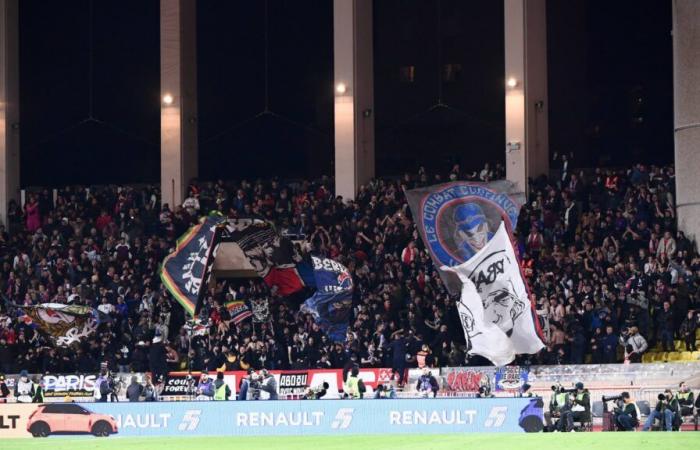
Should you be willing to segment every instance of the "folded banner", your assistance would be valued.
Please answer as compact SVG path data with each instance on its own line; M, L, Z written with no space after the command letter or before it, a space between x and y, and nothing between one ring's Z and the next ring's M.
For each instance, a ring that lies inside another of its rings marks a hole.
M289 238L281 237L268 222L255 222L242 225L229 222L227 229L228 234L225 240L236 242L258 274L262 277L268 286L276 288L278 293L283 296L290 295L302 289L304 284L296 269L296 265L301 259Z
M532 354L538 352L543 346L540 328L527 292L506 226L503 222L487 245L465 263L451 268L443 266L442 270L455 273L463 283L462 297L461 302L469 308L460 311L460 317L467 336L467 341L472 347L470 351L488 358L498 365L502 365L503 359L508 359L510 354ZM495 341L489 342L486 349L480 346L478 338L487 331L486 324L495 324L503 334ZM472 282L481 302L477 302L471 287ZM483 311L483 320L479 322L479 310ZM495 350L499 352L495 355L489 356Z
M100 313L96 309L81 305L70 305L55 303L45 303L32 306L15 305L25 313L40 330L51 338L55 345L64 347L80 341L81 338L87 337L95 332L100 322Z
M199 224L194 226L177 241L176 249L164 259L160 273L161 279L168 290L190 315L195 315L198 311L201 301L203 285L211 265L212 255L220 232L217 226L225 219L218 216L209 216Z
M327 258L312 257L315 278L317 290L301 307L301 311L312 315L321 328L327 333L330 339L336 342L344 341L352 306L352 300L353 280L346 267L339 263Z
M484 247L493 236L501 222L505 222L508 230L512 230L516 225L520 208L525 200L524 194L512 182L501 180L488 183L457 182L406 191L406 196L420 234L436 266L454 267L468 260ZM461 284L458 278L441 269L440 274L449 291L454 294L460 291Z

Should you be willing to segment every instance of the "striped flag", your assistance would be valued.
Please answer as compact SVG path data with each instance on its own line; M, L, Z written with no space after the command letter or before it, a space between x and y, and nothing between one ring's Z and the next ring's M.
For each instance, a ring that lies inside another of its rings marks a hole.
M243 300L233 300L225 303L224 306L228 311L234 323L238 324L244 320L252 316L252 312Z

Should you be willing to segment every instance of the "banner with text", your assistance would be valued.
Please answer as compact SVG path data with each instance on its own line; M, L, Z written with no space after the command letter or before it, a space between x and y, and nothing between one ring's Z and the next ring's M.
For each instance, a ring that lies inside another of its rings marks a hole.
M359 434L433 434L479 432L536 432L542 430L542 399L510 398L489 399L436 399L370 400L216 402L91 403L87 404L11 405L0 410L0 440L7 437L31 437L33 433L43 435L62 434L90 436L94 434L140 437L145 436L225 436Z

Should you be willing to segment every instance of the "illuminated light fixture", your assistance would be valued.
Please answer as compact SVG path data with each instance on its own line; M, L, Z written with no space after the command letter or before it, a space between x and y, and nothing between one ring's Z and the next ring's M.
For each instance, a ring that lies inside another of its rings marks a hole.
M165 93L162 98L162 102L166 105L170 105L172 104L174 100L173 96L169 93Z
M518 83L518 81L516 78L512 77L511 77L509 78L508 78L506 83L507 87L512 89L513 88L517 87Z
M347 87L345 83L339 82L341 83L337 83L336 88L336 93L340 95L344 95L347 91Z

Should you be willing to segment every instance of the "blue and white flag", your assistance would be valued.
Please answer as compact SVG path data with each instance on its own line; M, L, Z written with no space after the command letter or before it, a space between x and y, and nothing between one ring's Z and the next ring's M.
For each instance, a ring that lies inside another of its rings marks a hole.
M302 313L311 314L316 322L328 335L331 340L336 342L345 340L352 304L352 295L353 285L352 278L346 267L339 263L327 258L312 257L313 268L317 291L305 301L301 308Z
M483 249L494 236L500 224L505 223L507 231L514 229L517 223L519 212L525 198L521 188L506 180L501 180L488 183L456 182L409 190L405 192L415 223L423 241L437 267L455 267L467 261ZM461 284L459 279L448 271L438 269L445 286L453 294L460 292Z

